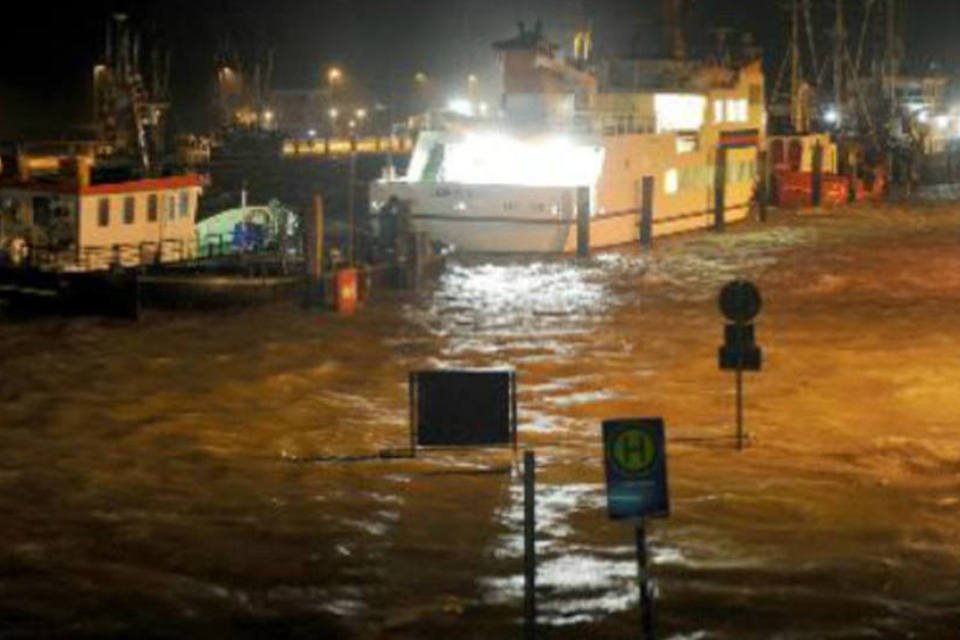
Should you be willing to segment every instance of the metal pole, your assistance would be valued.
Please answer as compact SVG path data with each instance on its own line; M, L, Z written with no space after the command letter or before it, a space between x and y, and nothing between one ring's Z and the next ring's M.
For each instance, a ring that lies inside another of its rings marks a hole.
M524 640L534 640L536 636L536 559L535 536L536 531L535 492L535 453L531 450L526 450L524 454L523 471L524 493Z
M356 239L354 219L355 191L356 167L356 149L352 147L350 156L348 184L348 234L348 266L354 266L355 262L355 243Z
M760 171L758 189L758 214L760 222L767 222L767 211L770 194L769 193L770 182L769 177L770 172L769 169L770 162L768 149L764 149L758 153L758 162Z
M736 372L736 417L737 439L737 448L742 451L744 446L743 411L743 386L742 381L743 375L742 366L738 365Z
M650 581L648 576L647 559L647 547L644 520L639 520L636 525L635 530L636 550L638 566L638 581L642 638L646 640L655 640L655 621L654 600Z

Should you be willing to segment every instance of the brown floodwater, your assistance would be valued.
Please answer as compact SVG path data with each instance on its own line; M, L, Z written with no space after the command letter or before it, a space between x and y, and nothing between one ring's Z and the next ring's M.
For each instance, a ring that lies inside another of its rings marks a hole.
M628 251L600 254L588 262L531 259L455 261L434 286L415 294L383 294L353 319L283 307L214 314L149 312L139 325L98 319L0 319L0 637L520 638L522 495L509 453L432 454L417 460L366 460L362 457L407 442L407 371L426 367L513 366L519 372L521 440L538 454L540 624L542 638L625 638L639 635L632 530L606 519L599 430L603 418L658 414L667 420L672 517L649 524L661 637L676 640L740 639L957 638L960 630L960 210L946 205L920 205L813 217L778 216L768 223L662 241L650 254ZM723 325L714 304L718 287L736 275L756 279L766 299L756 332L767 357L764 372L746 377L746 420L754 445L742 454L732 448L733 380L715 364Z

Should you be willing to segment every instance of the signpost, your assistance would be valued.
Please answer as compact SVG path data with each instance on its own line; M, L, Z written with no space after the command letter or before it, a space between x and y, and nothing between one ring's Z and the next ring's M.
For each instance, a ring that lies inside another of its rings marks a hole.
M640 598L641 627L645 640L655 640L654 589L648 574L645 518L666 518L669 514L664 424L661 418L634 418L608 421L603 422L604 455L609 517L614 520L625 520L633 522L635 528Z
M721 291L719 299L719 306L722 313L729 322L725 327L725 340L719 351L719 365L721 370L734 370L736 375L736 431L737 449L744 449L745 436L743 422L743 371L760 371L762 367L762 349L756 345L753 321L762 309L762 299L758 289L753 283L743 280L737 280L727 284Z

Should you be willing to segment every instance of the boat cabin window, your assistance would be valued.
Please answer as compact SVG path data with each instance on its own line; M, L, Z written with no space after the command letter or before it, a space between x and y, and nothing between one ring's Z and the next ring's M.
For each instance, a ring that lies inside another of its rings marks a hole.
M678 170L674 168L675 169L670 169L665 173L664 184L664 189L666 194L676 194L679 189L679 181Z
M180 217L182 218L187 216L189 212L190 199L188 191L181 191L179 195L179 203Z
M149 194L147 201L147 218L148 222L156 222L158 217L158 198L157 194Z
M98 199L98 225L101 227L106 227L110 225L110 199L106 197Z
M53 220L53 216L51 202L50 198L44 197L34 197L32 202L33 220L33 224L44 229L50 227Z
M133 224L135 220L135 200L133 196L128 196L124 198L123 220L124 224L129 225Z
M170 194L167 198L167 220L172 222L175 218L176 214L176 197Z

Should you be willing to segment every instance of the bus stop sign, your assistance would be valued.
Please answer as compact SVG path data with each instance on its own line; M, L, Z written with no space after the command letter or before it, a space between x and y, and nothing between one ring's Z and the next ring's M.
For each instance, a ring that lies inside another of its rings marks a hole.
M637 418L605 421L603 427L604 454L609 517L614 520L639 519L650 517L667 517L669 513L664 425L661 418Z

